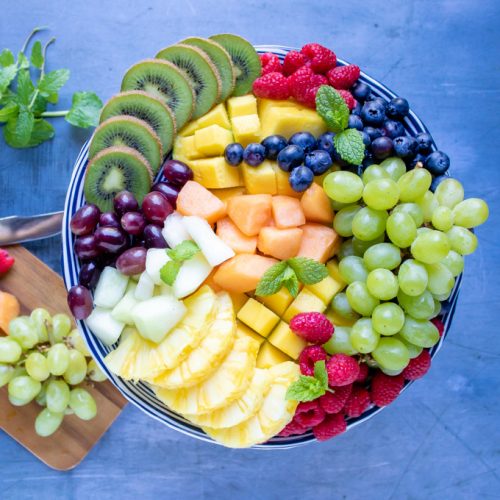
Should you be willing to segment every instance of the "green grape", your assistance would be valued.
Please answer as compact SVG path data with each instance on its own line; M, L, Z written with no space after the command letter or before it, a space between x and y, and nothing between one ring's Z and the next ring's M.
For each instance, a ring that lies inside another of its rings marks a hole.
M408 350L405 344L399 340L391 337L384 337L386 338L381 338L376 348L372 353L372 356L381 368L388 370L395 370L395 371L404 369L408 364L410 359Z
M353 173L346 171L339 171L330 173L326 176L323 182L323 187L326 193L331 199L344 203L354 203L361 199L363 188L363 182L360 177Z
M25 365L28 375L34 379L39 381L43 381L47 379L50 375L47 358L42 354L38 352L33 352L28 355L25 362Z
M398 247L390 243L378 243L368 248L365 252L363 258L366 267L369 271L380 268L392 270L398 267L401 263L401 253Z
M450 296L452 291L451 289L449 292L442 294L433 294L434 299L439 300L437 301L443 302L447 300Z
M372 313L372 318L373 326L378 333L386 336L393 335L400 331L404 323L405 316L403 311L400 306L392 302L387 302L377 306Z
M435 298L434 299L434 310L431 318L428 319L432 319L438 316L440 313L442 309L442 306L440 301Z
M434 196L437 204L441 206L445 206L452 209L459 203L464 199L464 190L460 182L454 179L449 178L442 181L438 186L435 191Z
M380 268L382 269L376 269L370 272L366 280L366 283L368 290L372 296L381 300L390 300L396 296L398 292L399 286L397 277L389 270Z
M409 342L417 346L425 348L430 348L439 342L439 333L435 325L431 321L425 320L420 320L413 318L410 316L406 316L404 324L400 332L400 335Z
M450 270L444 265L440 263L435 264L427 264L426 267L429 279L427 289L433 294L440 295L448 293L453 289L455 281L453 276Z
M54 375L58 376L63 375L68 367L69 363L69 350L64 344L60 343L51 346L47 354L47 359L50 372Z
M90 357L91 355L83 339L78 330L78 329L74 328L69 334L66 338L67 344L72 348L77 350L87 357Z
M352 236L352 221L357 212L362 208L358 205L351 205L342 209L335 214L333 225L334 230L342 237L348 237Z
M53 316L52 321L52 333L56 342L62 342L65 337L69 334L72 326L71 320L67 314L60 313Z
M426 264L433 264L439 262L447 255L450 250L450 242L446 234L436 230L432 230L419 234L415 239L411 246L411 252L414 258Z
M360 317L351 307L348 301L346 294L343 292L341 293L337 293L333 298L331 303L331 307L334 312L340 316L344 318L354 320ZM90 366L91 361L88 366Z
M70 389L67 383L62 380L52 380L47 384L46 395L46 405L49 410L56 413L64 412L65 408L68 406L70 399Z
M392 214L397 213L404 213L412 217L414 221L417 228L421 226L424 222L424 217L423 212L420 206L416 203L403 203L398 205L392 210Z
M385 210L375 210L369 207L365 207L359 210L353 219L352 224L352 230L355 237L360 240L365 241L369 241L383 235L385 228L388 215Z
M41 390L41 383L27 375L20 375L22 376L17 376L11 379L8 384L8 394L17 400L26 402L26 404L33 400Z
M398 294L398 302L407 314L417 319L429 319L433 317L435 308L434 299L431 293L427 289L423 293L417 296L410 296L401 291Z
M27 316L19 316L11 321L9 325L9 336L14 340L18 342L24 351L32 348L38 343L38 336L34 325L31 319Z
M86 376L87 370L87 363L85 358L78 350L71 349L69 352L69 363L67 368L63 375L64 379L68 384L72 385L76 385L82 382Z
M417 229L413 218L407 214L399 212L400 213L393 213L388 217L386 230L389 238L395 245L401 248L409 247L415 239L417 235Z
M350 334L350 340L353 347L360 353L370 353L376 348L379 341L380 335L374 330L371 318L361 318L352 326Z
M389 157L384 160L380 165L388 174L393 180L397 182L406 172L406 166L403 160L397 157Z
M469 198L457 204L453 209L453 216L455 225L467 228L472 228L483 224L488 218L489 214L489 210L488 206L484 200L477 198Z
M460 254L453 250L452 249L446 256L440 263L446 266L450 271L454 277L455 277L462 273L464 268L464 258Z
M0 363L16 363L20 358L22 353L22 349L20 345L14 340L8 337L0 337Z
M29 399L23 399L14 397L9 394L8 395L8 399L11 405L16 406L24 406L28 404L33 400Z
M331 204L332 208L335 212L340 211L341 209L351 205L353 203L343 203L330 199Z
M90 379L91 380L95 382L102 382L108 379L106 375L100 368L97 364L94 359L91 359L88 364L87 371L87 375Z
M62 422L64 417L64 413L57 413L51 412L47 407L40 412L35 420L35 430L38 435L43 437L47 437L53 434L60 426Z
M14 374L14 367L8 364L6 364L0 363L0 387L4 386L13 378Z
M323 347L328 354L332 355L337 353L341 353L349 355L353 355L357 353L350 341L350 336L351 328L349 327L336 326L334 334L327 343L324 344Z
M403 202L410 202L415 201L419 198L424 195L431 185L432 179L430 172L423 168L415 168L402 175L397 182L400 190L400 200Z
M358 281L365 281L368 275L368 272L366 268L363 260L361 257L353 256L348 256L340 261L339 266L339 271L342 278L345 282L349 284Z
M76 388L71 391L70 401L69 403L70 407L79 418L83 420L90 420L96 416L97 410L96 402L90 393L84 389L80 388Z
M381 366L379 366L380 371L389 376L396 376L402 373L404 369L394 370L387 369Z
M449 240L451 247L451 249L457 252L461 255L468 255L472 253L476 250L478 243L477 237L469 230L465 228L458 226L453 226L446 234Z
M424 265L412 259L406 259L401 265L398 272L398 280L400 289L406 294L412 296L416 296L422 294L427 287L428 281L428 276L427 271Z
M19 376L23 376L27 375L27 372L24 366L22 365L18 365L20 366L15 366L14 369L13 377L12 378Z
M42 387L40 391L36 397L35 400L38 405L44 407L46 406L46 392L48 384L51 380L48 380L43 383L42 382Z
M448 231L453 225L454 221L454 217L452 211L448 207L442 206L437 207L432 216L431 222L435 229L442 231Z
M42 308L36 308L31 312L30 317L34 325L35 330L36 330L39 342L42 343L48 342L48 332L52 325L52 318L50 314L46 309Z
M374 180L391 178L390 177L386 170L379 165L373 164L365 169L362 175L362 180L365 185Z
M423 350L423 348L419 346L415 346L415 345L409 342L404 338L398 334L397 334L392 337L393 338L400 340L407 348L409 352L410 359L413 359L419 356Z
M432 229L428 227L421 227L417 229L417 236L423 234L427 233L431 231L432 231Z
M399 199L399 188L395 181L391 179L379 179L371 181L364 187L363 194L363 199L366 205L376 210L385 210L393 208L397 203Z
M353 242L352 239L346 239L342 244L339 249L338 256L339 260L341 260L347 257L355 254L353 246Z
M354 310L363 316L370 316L375 308L380 302L377 298L373 297L369 292L365 283L360 281L356 281L347 286L346 293L349 303Z
M430 222L432 218L432 215L437 207L439 206L436 200L434 195L431 191L427 191L427 192L417 199L415 201L422 211L424 219L424 222Z
M385 236L383 232L382 234L373 240L364 241L359 239L355 237L352 238L352 243L354 254L358 256L363 257L365 253L368 249L374 245L384 242Z

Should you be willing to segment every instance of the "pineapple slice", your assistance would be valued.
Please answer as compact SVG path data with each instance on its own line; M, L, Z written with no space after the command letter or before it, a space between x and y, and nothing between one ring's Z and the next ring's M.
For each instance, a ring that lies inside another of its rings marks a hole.
M130 356L135 354L139 347L139 341L140 337L134 327L126 327L123 331L120 340L119 346L108 354L105 358L104 361L107 367L114 373L121 377Z

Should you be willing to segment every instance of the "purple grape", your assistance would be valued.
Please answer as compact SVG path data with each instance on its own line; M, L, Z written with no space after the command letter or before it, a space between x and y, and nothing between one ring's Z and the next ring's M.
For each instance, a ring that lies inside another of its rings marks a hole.
M120 191L115 197L113 201L115 211L120 217L127 212L134 211L138 210L139 205L132 192L126 191Z
M92 297L89 289L82 285L73 286L69 291L67 298L68 305L73 315L76 319L81 320L87 318L91 314L93 305L92 301Z
M175 187L170 185L165 182L157 182L152 188L152 190L162 193L167 199L172 206L175 206L179 192L179 190Z
M163 170L163 175L167 180L171 184L181 187L189 181L193 179L193 172L189 166L182 162L177 160L170 159L165 162L162 168Z
M145 269L147 249L143 247L134 247L127 250L121 254L118 258L116 262L116 267L122 274L130 276L142 273Z
M117 215L113 212L106 212L101 214L99 221L99 225L102 226L106 226L111 227L120 228L120 222Z
M97 247L101 250L105 252L113 253L117 253L125 249L127 245L127 239L125 233L120 229L104 226L106 227L99 227L94 234L97 243Z
M82 260L86 260L93 259L99 255L100 251L98 247L96 238L94 233L94 235L86 235L75 238L74 250L78 258Z
M153 191L148 194L145 197L142 204L142 209L145 216L150 222L162 224L168 215L172 214L173 209L167 198L157 191Z
M95 228L99 220L100 215L100 211L98 207L92 204L87 204L82 207L76 211L71 220L70 224L71 230L74 234L79 236L88 234L92 232Z
M161 227L154 224L148 224L144 229L143 234L145 242L146 248L166 248L167 244L161 232Z
M121 221L121 225L124 230L128 233L135 236L142 234L143 230L146 225L146 220L144 216L139 212L127 212L122 216Z
M94 288L99 278L101 272L100 268L93 260L82 265L80 270L79 277L79 284L84 286L90 289Z

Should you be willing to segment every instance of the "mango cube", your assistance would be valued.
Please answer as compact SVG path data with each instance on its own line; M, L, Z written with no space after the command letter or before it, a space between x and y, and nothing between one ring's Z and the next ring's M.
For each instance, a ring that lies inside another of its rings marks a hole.
M339 267L339 265L337 259L330 259L326 264L326 266L331 277L337 281L338 282L343 284L342 289L348 284L342 279L342 278L340 274Z
M294 316L303 312L324 312L327 306L321 299L308 289L304 288L297 296L284 313L282 319L288 323L289 323Z
M220 199L221 201L226 202L233 197L241 195L245 193L245 188L242 186L240 187L217 189L212 190L212 193Z
M281 317L292 302L293 301L293 297L288 290L284 287L282 287L279 292L272 295L259 297L259 300L276 314Z
M276 162L272 162L272 166L274 170L276 178L276 186L278 195L283 195L290 196L296 198L300 198L302 193L297 192L292 189L289 182L289 173L284 171L278 166Z
M263 305L254 299L250 298L241 309L237 312L237 318L263 337L267 337L274 327L279 321L280 318L274 313Z
M324 303L328 305L334 296L345 286L343 282L339 282L334 279L330 276L328 276L321 281L313 285L309 285L305 287L307 289L312 292L321 299Z
M233 305L234 311L237 313L243 306L247 301L248 300L248 296L243 293L231 292L229 294L231 298Z
M241 322L237 320L237 325L236 334L240 336L246 336L250 337L259 343L259 345L263 343L265 339L261 336L259 335L247 326Z
M270 343L295 360L298 358L301 352L307 344L305 340L293 333L288 324L283 321L281 321L268 338Z
M218 125L228 130L231 130L231 125L225 106L221 103L216 106L206 114L200 117L197 121L199 128L207 127L211 125Z
M233 133L235 141L241 143L245 147L252 142L260 142L261 128L260 120L258 114L251 114L253 115L238 116L231 119Z
M257 114L257 100L253 95L249 94L247 95L234 97L230 98L227 102L227 106L229 114L231 118L248 115Z
M329 309L325 314L326 316L334 326L344 326L351 327L357 321L356 319L352 319L344 318L339 315L331 309Z
M197 130L194 135L194 144L197 150L205 155L214 156L223 155L227 145L233 142L233 137L230 131L218 125L210 125L210 126Z
M276 177L275 172L270 161L266 160L261 165L254 167L244 164L241 167L244 182L248 193L251 194L270 194L272 195L277 194Z
M256 364L257 368L265 369L286 361L290 361L290 358L288 356L268 342L261 345L257 358Z
M193 135L184 137L179 136L176 140L174 145L173 156L177 158L183 157L188 160L193 160L201 158L204 156L203 153L197 150L195 144L195 139Z
M242 180L238 169L226 163L224 157L215 157L211 158L208 158L190 161L188 166L193 170L194 180L209 189L215 189L235 187L242 185Z

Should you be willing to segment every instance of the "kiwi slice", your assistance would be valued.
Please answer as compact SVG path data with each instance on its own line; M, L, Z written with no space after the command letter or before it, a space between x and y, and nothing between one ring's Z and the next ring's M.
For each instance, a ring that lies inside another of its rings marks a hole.
M221 78L216 68L207 55L199 48L181 44L177 44L166 48L160 51L156 56L159 59L171 62L186 74L195 93L196 102L192 118L195 119L207 113L219 99L221 88Z
M210 39L218 43L229 53L236 71L236 81L235 88L232 95L237 96L246 94L251 90L253 82L261 75L261 64L259 56L253 46L246 40L234 34L221 34L211 36Z
M134 149L124 146L115 146L106 149L97 154L89 163L86 173L84 188L86 202L96 204L102 212L113 210L113 199L118 192L128 190L134 194L138 202L142 203L143 198L150 190L153 176L146 159Z
M170 107L175 116L177 125L180 128L189 120L193 112L195 103L195 94L185 74L172 63L168 61L155 59L148 59L140 62L131 67L126 73L122 81L121 90L141 90L159 99Z
M190 37L179 43L197 47L205 52L217 69L221 79L221 93L218 102L223 102L230 96L234 89L236 76L231 59L228 53L221 45L214 41L202 38L194 37Z
M123 115L121 116L113 117L103 122L95 131L92 138L89 149L89 158L92 158L101 151L112 146L127 146L136 150L147 160L154 175L158 172L162 161L162 146L159 138L152 128L145 122L139 119L132 117Z
M124 115L134 117L148 123L161 140L164 155L172 149L174 139L177 129L174 115L170 109L159 100L142 91L130 91L128 92L123 92L112 97L105 105L101 112L100 121L101 123L115 116Z

